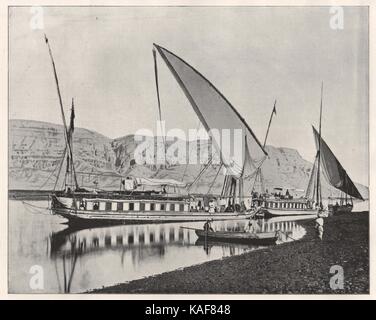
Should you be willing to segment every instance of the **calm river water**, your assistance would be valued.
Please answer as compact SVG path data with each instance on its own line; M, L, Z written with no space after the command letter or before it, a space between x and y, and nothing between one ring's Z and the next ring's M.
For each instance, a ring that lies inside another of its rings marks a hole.
M132 225L126 225L78 230L71 229L64 224L65 219L51 213L45 209L48 205L46 201L30 201L24 202L10 200L9 205L9 293L49 293L80 292L141 278L229 256L240 254L261 248L256 246L218 243L207 245L199 242L193 230L179 228L182 226L202 229L203 222ZM291 218L284 217L258 221L263 230L285 230L285 235L281 241L290 241L301 238L306 231ZM231 230L242 229L247 221L213 222L214 229ZM41 272L38 285L35 289L35 274Z

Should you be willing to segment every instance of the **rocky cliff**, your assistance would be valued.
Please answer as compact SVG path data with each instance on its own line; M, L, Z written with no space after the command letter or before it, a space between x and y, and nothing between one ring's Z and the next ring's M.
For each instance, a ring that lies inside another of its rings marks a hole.
M120 176L133 176L167 178L192 182L203 166L199 164L180 165L172 164L168 155L166 160L171 164L166 167L159 168L155 166L134 164L134 152L139 142L135 142L135 137L131 135L112 140L96 132L80 128L75 128L73 149L79 185L93 187L97 184L100 189L118 189L120 184ZM52 189L56 181L65 146L62 126L43 122L24 120L9 120L9 189ZM312 163L303 159L297 150L280 147L267 146L269 157L265 160L262 169L265 185L270 191L273 187L286 187L304 190L306 189L312 167ZM224 174L220 171L214 183L213 182L220 166L212 164L193 188L191 192L206 192L210 189L212 193L220 192ZM332 190L324 180L322 187L324 195L334 194ZM63 183L62 178L65 169L64 162L56 185L60 188ZM368 188L358 184L359 189L363 196L368 198ZM211 145L207 146L204 142L199 145L196 152L206 148L211 152ZM161 147L161 143L155 140L150 144L156 149Z

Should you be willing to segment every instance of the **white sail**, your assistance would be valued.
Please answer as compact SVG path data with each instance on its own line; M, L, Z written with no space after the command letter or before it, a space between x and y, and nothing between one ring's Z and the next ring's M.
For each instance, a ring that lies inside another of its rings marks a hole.
M256 170L262 163L265 159L267 154L247 123L225 97L216 89L212 83L191 66L173 53L157 45L154 45L167 65L187 97L197 115L212 139L214 145L220 153L222 161L227 170L227 175L238 177L244 175L244 168L246 161L250 161L252 170ZM214 131L221 133L220 135L213 134ZM253 173L247 172L248 177ZM222 138L226 136L227 142ZM246 154L248 148L250 154Z

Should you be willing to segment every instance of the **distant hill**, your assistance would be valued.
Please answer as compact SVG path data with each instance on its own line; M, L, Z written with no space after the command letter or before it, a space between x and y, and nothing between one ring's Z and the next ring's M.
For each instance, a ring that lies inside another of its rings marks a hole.
M134 152L138 144L133 135L112 139L106 137L96 132L81 128L75 128L73 149L79 185L93 187L96 181L101 189L118 189L120 184L120 176L130 176L170 178L187 182L192 182L200 171L203 165L170 165L166 168L158 168L154 166L133 164ZM52 189L55 183L58 169L60 165L65 146L62 126L44 122L25 120L9 120L10 139L9 150L9 189ZM270 190L274 187L286 187L306 190L307 184L313 164L303 159L297 150L288 148L268 146L266 148L269 156L265 161L262 168L266 188ZM212 183L219 169L218 165L212 165L193 188L190 192L203 192L220 193L223 179L222 171ZM322 188L324 196L334 194L332 188L323 180ZM362 185L356 184L364 197L368 198L368 188ZM197 152L204 147L208 147L211 153L211 146L206 142L202 142ZM155 140L153 148L159 148L164 147ZM63 182L61 177L57 185L62 186ZM66 170L63 165L62 171Z

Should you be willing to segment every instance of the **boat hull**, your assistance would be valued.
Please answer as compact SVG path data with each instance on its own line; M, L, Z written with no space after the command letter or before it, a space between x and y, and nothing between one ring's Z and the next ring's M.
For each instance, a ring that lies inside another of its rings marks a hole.
M200 240L209 241L231 242L240 243L244 243L264 245L268 245L275 244L278 239L278 232L255 233L241 232L236 232L216 231L218 232L211 231L199 230L195 230L196 235L198 236Z
M192 212L186 211L182 212L178 211L132 211L120 212L104 210L102 211L91 211L65 207L68 202L65 197L63 202L60 197L53 197L52 205L53 213L61 216L67 219L69 224L94 225L123 224L146 223L186 222L203 221L211 220L215 221L234 220L243 220L252 216L252 212L246 212L242 213L234 212L212 213L204 211Z
M306 216L313 215L317 214L317 209L310 209L298 210L294 210L284 209L286 210L280 209L273 209L267 208L269 209L264 209L264 216L266 217L285 216Z

